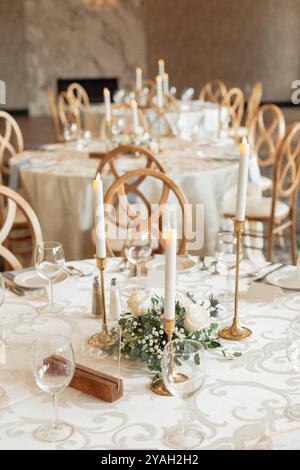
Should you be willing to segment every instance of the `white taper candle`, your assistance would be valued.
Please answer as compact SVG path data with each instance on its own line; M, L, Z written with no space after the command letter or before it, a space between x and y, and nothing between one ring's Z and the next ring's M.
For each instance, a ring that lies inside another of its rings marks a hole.
M132 114L133 124L133 128L134 134L138 134L139 128L139 120L137 102L134 100L131 101Z
M247 141L246 137L244 137L242 142L240 145L240 157L239 166L238 181L237 190L236 209L236 213L235 217L237 221L245 221L246 202L247 196L248 171L250 147Z
M166 240L165 263L165 274L164 297L164 316L165 320L173 320L175 317L176 286L176 263L177 241L177 231L169 228L167 232Z
M165 72L165 61L162 59L161 58L158 62L158 65L159 75L162 77Z
M141 91L142 89L142 69L140 68L136 68L136 89L137 91Z
M106 119L107 123L111 123L111 99L110 92L108 88L104 88L103 93L104 98L105 108Z
M106 257L106 251L105 228L104 208L103 193L103 186L100 174L98 172L96 179L93 183L94 194L95 200L95 222L96 244L96 253L98 257L102 259Z
M162 79L160 75L159 74L156 78L157 96L157 105L159 108L163 108L163 94L162 83Z
M164 73L163 76L163 93L166 95L170 94L169 93L169 77L168 73Z

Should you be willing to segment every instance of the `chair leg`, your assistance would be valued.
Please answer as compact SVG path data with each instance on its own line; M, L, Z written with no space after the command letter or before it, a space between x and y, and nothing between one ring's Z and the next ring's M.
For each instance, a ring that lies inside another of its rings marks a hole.
M292 264L295 265L297 264L297 248L296 229L296 223L295 219L293 219L292 224L290 228L290 236L291 254Z
M268 232L268 239L267 256L267 261L272 262L273 254L273 226L270 222Z

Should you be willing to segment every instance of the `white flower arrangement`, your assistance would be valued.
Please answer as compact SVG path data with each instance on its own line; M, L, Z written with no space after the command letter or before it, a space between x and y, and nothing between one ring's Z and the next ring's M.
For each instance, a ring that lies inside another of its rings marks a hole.
M127 302L127 311L123 313L119 323L122 329L122 336L121 347L122 353L133 358L138 358L147 363L149 369L159 375L161 372L161 361L164 347L167 341L167 338L163 328L163 321L162 317L164 310L164 306L163 299L156 295L152 295L145 292L138 292L130 297ZM212 295L208 300L202 300L198 299L189 293L184 294L178 294L176 300L176 323L174 331L173 339L193 339L202 343L206 349L218 348L222 346L217 335L217 331L219 327L218 319L220 311L224 309ZM241 353L234 353L233 356L239 356ZM225 349L222 354L226 355Z

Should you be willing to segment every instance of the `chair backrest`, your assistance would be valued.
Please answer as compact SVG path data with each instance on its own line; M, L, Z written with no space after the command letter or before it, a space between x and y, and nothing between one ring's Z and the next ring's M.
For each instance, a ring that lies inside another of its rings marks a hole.
M176 201L176 206L180 208L182 219L181 237L178 249L178 254L184 254L186 251L186 246L191 229L191 214L187 199L181 189L168 177L164 173L148 168L141 168L134 171L127 173L112 184L106 193L104 200L107 220L112 220L111 215L109 211L112 207L117 210L118 214L122 213L126 215L125 220L116 221L116 226L125 229L131 226L131 222L141 221L138 217L139 213L138 209L136 208L137 200L131 206L125 190L125 185L130 185L130 182L138 179L141 177L155 179L155 191L156 201L153 206L145 194L139 191L142 205L146 213L146 218L142 217L142 222L137 225L144 225L146 223L148 230L155 233L158 245L157 249L153 252L163 252L165 249L165 241L163 237L163 215L166 207L170 208L168 198L172 196L172 201ZM110 255L114 256L108 236L107 243L107 248ZM161 192L158 188L160 182Z
M205 84L201 90L199 95L199 99L203 101L209 101L215 103L221 103L225 97L227 93L227 89L225 85L222 81L217 79L214 79L209 81Z
M73 100L66 91L61 91L58 97L58 112L60 123L63 128L69 128L72 124L76 124L79 129L81 126L80 112L79 108L75 105Z
M250 125L248 134L249 136L249 142L252 148L256 152L258 163L260 166L265 167L273 165L278 148L285 134L286 129L284 115L278 106L271 104L266 104L261 106L257 114L252 121Z
M252 91L248 101L246 122L245 124L247 129L249 129L252 121L254 119L258 112L261 103L263 91L263 87L261 82L256 82L252 89Z
M139 164L142 160L144 164L143 168L147 169L151 168L159 171L165 174L165 171L163 167L149 150L144 147L135 145L122 145L107 153L105 157L101 159L97 172L102 174L107 166L116 181L124 175L124 171L120 174L117 164L118 158L126 156L130 162L136 162L136 169L141 168ZM139 188L145 178L145 176L140 176L139 178L134 180L134 182L127 182L125 185L125 193L136 192L140 197Z
M61 142L64 140L62 134L61 126L59 117L57 100L56 100L53 92L50 86L48 86L44 88L44 92L47 98L51 117L53 133L55 138L56 142Z
M17 123L13 117L8 113L4 111L0 111L0 163L1 173L5 179L10 172L9 165L9 159L16 154L23 152L24 148L24 143L22 133Z
M149 89L149 93L147 96L147 105L150 106L153 98L155 96L156 92L156 83L154 80L144 79L146 80L142 80L142 84L143 88L147 88Z
M14 269L21 269L22 265L15 255L4 245L13 228L18 207L25 217L29 227L31 235L32 251L32 260L36 244L42 242L42 234L39 222L35 213L31 207L24 198L23 198L15 191L5 186L0 185L0 211L1 215L0 226L0 257Z
M233 131L237 131L241 124L243 116L244 110L244 95L241 89L235 87L230 89L222 101L220 107L223 108L227 108L229 116L229 128Z
M285 198L285 200L289 199L289 205L292 210L295 210L297 205L297 196L300 179L300 121L291 125L284 138L281 142L276 153L276 157L273 167L273 183L272 206L272 216L274 217L276 202L279 198Z
M67 93L76 106L80 108L84 107L89 105L90 103L89 97L85 89L78 83L75 82L70 84L67 90Z

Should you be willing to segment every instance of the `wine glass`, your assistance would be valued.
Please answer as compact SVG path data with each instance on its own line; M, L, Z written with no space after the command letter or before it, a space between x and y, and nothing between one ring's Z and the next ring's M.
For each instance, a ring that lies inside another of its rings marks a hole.
M234 233L227 232L219 233L216 243L216 257L218 262L222 266L226 268L227 272L227 291L224 293L219 295L220 300L229 302L233 301L233 294L231 288L231 270L235 267L236 263L236 237Z
M165 386L171 394L177 396L183 400L184 406L183 419L181 423L168 430L165 436L166 440L170 446L177 448L191 449L199 446L203 440L203 436L198 426L189 424L188 421L188 399L196 395L204 384L206 374L205 369L204 346L200 343L196 341L188 339L173 340L165 346L162 361L162 373Z
M288 358L296 372L300 373L300 316L297 316L291 323L289 327L287 341L286 350ZM296 403L298 404L290 405L287 409L287 415L291 418L295 420L300 420L300 403Z
M57 242L42 242L37 245L35 253L35 264L37 272L41 278L48 280L50 289L49 302L48 304L39 308L39 312L44 313L59 313L63 308L63 306L58 304L53 303L53 283L58 276L63 272L65 264L65 258L63 248L61 244Z
M73 430L72 425L58 421L57 416L57 395L69 385L74 374L75 368L75 362L73 348L69 339L63 336L57 335L49 335L49 336L37 339L33 344L32 357L32 370L36 383L41 390L51 394L53 405L53 418L52 422L42 426L35 431L35 436L39 439L51 442L58 442L66 439L72 434Z
M0 321L0 365L5 364L6 360L6 348L5 333ZM6 292L4 279L2 275L0 273L0 308L4 302ZM5 395L5 391L0 387L0 399L2 399Z
M125 242L125 253L130 263L134 264L137 268L137 272L138 290L144 289L141 279L141 267L144 262L150 257L152 250L151 237L151 233L147 231L140 231L135 228L129 228L127 231L127 238Z

